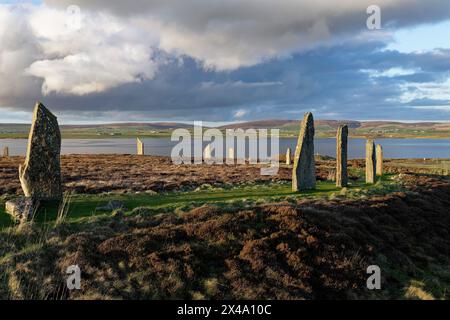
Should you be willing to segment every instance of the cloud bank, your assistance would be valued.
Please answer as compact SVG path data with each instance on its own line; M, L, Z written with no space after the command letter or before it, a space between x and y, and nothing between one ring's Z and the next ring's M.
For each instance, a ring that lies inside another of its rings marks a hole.
M281 0L277 1L269 0L195 0L147 1L141 0L130 2L115 0L47 0L46 3L64 8L69 5L75 4L88 10L107 11L115 15L127 17L129 21L157 35L161 49L174 54L186 54L202 62L206 67L225 70L254 65L268 59L288 56L299 51L336 38L366 31L367 8L374 3L372 0ZM379 0L375 2L382 9L385 27L403 27L448 19L450 15L450 3L445 0L422 1L418 0Z
M24 81L24 89L32 87L37 78L42 80L41 88L42 94L57 93L80 95L104 91L121 84L152 78L156 69L156 64L153 58L152 40L146 32L133 27L113 16L100 13L88 13L79 15L79 25L70 25L77 22L71 20L71 14L65 10L56 9L45 6L24 5L26 6L0 6L1 61L1 70L3 81L14 87ZM15 81L11 82L11 75Z
M449 101L448 51L402 54L384 49L391 39L391 31L427 23L436 23L450 18L450 3L446 0L377 0L382 10L383 30L371 32L366 30L367 8L373 1L327 0L306 1L298 0L227 0L120 1L116 0L47 0L42 4L0 5L0 108L11 110L28 110L36 99L47 101L58 110L81 117L106 117L114 119L151 117L156 118L191 118L199 109L205 120L238 120L271 116L295 116L307 109L315 109L324 116L345 117L357 114L359 118L375 118L375 114L365 110L391 110L393 117L406 117L408 108L420 117L448 115L448 108L424 108L436 106L446 106Z

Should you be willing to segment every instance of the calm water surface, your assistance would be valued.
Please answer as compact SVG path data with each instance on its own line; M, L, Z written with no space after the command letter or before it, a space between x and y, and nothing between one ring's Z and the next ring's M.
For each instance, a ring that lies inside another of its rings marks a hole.
M377 139L376 142L382 144L386 158L450 158L450 139ZM136 139L64 139L62 143L62 154L134 154L136 151ZM143 138L145 145L145 154L152 155L170 156L172 147L178 143L170 141L170 138ZM6 145L10 150L10 155L25 155L26 151L27 139L0 139L0 152ZM330 138L328 139L317 139L315 142L315 152L324 155L335 156L335 139ZM363 158L365 150L365 139L349 139L349 158ZM284 139L280 139L280 153L284 153L289 146L294 151L297 140L293 138L288 138Z

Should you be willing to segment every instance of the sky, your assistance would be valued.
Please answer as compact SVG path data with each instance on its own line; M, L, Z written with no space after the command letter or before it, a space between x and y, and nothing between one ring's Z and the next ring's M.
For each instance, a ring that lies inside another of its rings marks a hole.
M35 101L41 101L56 114L62 123L181 121L233 122L267 119L299 119L310 110L319 119L427 121L450 121L450 0L313 0L188 0L64 0L22 1L0 0L0 123L29 122ZM369 30L367 26L367 8L374 3L381 9L381 29Z

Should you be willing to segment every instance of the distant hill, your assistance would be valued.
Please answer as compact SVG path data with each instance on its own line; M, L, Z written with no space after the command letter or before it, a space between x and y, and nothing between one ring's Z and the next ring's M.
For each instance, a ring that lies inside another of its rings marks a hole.
M119 136L132 136L141 135L146 136L153 135L157 136L162 135L166 135L170 131L179 128L191 128L192 126L187 124L172 122L159 122L155 123L121 123L99 124L61 125L60 128L63 136L70 137L86 137ZM21 138L27 135L30 129L30 125L26 124L0 124L0 137L7 138Z
M408 123L388 121L367 121L341 120L315 120L316 135L319 137L333 137L339 125L347 124L349 128L350 135L354 137L368 137L381 138L385 137L398 138L450 138L450 122L445 123L433 122ZM280 129L280 134L284 136L294 136L298 134L300 121L294 120L283 120L275 119L273 120L264 120L233 124L222 126L221 129L233 129L240 128L244 129L253 128L257 129L262 128L272 129L275 128Z
M384 137L399 138L450 138L450 123L431 122L409 123L389 121L364 121L342 120L315 120L316 137L333 137L339 125L346 124L349 126L351 136L356 137L369 137L380 138ZM172 122L157 122L155 123L121 123L99 124L71 125L62 125L61 130L64 138L87 138L120 137L153 136L157 137L162 136L170 136L172 130L179 128L191 129L193 125L184 123ZM269 119L230 124L219 127L219 129L234 129L241 128L245 130L250 128L259 129L265 128L270 129L280 129L281 136L296 136L299 130L300 120L291 120ZM0 137L5 138L23 138L27 136L31 125L23 124L0 124Z
M221 129L236 129L240 128L243 129L247 129L254 128L252 129L273 128L277 128L294 125L299 125L299 121L291 120L260 120L258 121L254 121L237 123L226 125L219 127Z
M446 123L436 122L427 122L409 123L386 121L366 121L366 122L350 120L315 120L315 128L328 128L337 129L339 125L345 124L354 129L359 128L388 128L392 127L399 128L423 128L441 130L446 130L450 129L450 122ZM283 120L276 119L272 120L268 120L252 121L227 125L220 127L220 128L224 129L243 128L241 129L254 128L256 129L261 128L284 128L294 126L299 126L300 122L299 120Z
M114 128L123 128L142 127L158 129L188 128L192 125L183 123L171 122L157 122L155 123L118 123L96 124L90 124L62 125L59 127L63 130L89 129ZM15 131L24 130L29 130L30 126L29 124L0 123L0 130L17 130Z
M300 124L300 120L281 120L276 119L272 120L267 120L253 121L226 125L219 128L224 129L235 129L240 128L244 129L255 128L253 129L267 128L292 129L298 129ZM361 126L361 122L355 121L346 120L342 121L338 120L316 120L314 125L318 128L337 129L339 125L346 124L351 128L357 128Z

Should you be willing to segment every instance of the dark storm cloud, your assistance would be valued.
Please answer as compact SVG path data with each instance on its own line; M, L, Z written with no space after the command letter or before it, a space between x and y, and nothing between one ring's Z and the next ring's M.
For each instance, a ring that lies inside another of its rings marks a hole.
M78 97L57 96L52 95L43 99L62 114L95 110L98 117L110 113L122 114L124 120L155 120L162 119L223 121L271 118L298 118L306 110L314 110L319 118L360 119L450 119L450 114L443 109L414 109L413 106L441 106L450 104L448 100L436 99L401 101L400 97L406 93L415 94L417 85L441 83L450 76L450 66L434 62L436 53L401 53L394 51L383 51L384 44L379 42L355 44L351 42L336 46L319 48L281 60L273 60L251 67L243 68L230 72L206 71L194 60L188 57L181 59L168 59L153 79L136 84L126 84L106 92ZM395 68L419 70L412 75L389 75L388 71ZM236 113L243 110L242 116L235 118ZM440 55L447 55L448 51L441 51ZM438 72L435 65L440 64Z
M221 121L269 118L299 118L304 111L312 110L320 118L399 119L448 119L449 91L450 50L437 50L430 52L409 54L385 50L387 43L392 40L388 32L393 27L398 28L436 22L450 18L450 1L384 0L376 1L382 10L384 31L366 31L366 9L373 1L333 0L302 1L298 0L161 1L121 1L47 0L43 6L0 7L0 108L11 110L29 110L38 99L49 105L67 121L75 120L181 120L196 119ZM80 29L68 29L66 6L80 5L83 19Z
M340 37L352 36L366 30L367 8L374 3L380 7L382 15L382 24L385 29L407 27L425 23L435 23L450 18L450 2L446 0L379 0L375 2L371 0L277 0L193 0L189 1L183 0L122 1L118 0L46 0L47 4L61 8L77 4L83 11L105 11L124 18L157 35L160 48L168 52L186 54L199 60L207 67L228 70L244 66L254 65L268 58L288 56L301 50L310 48L319 42L328 42Z

